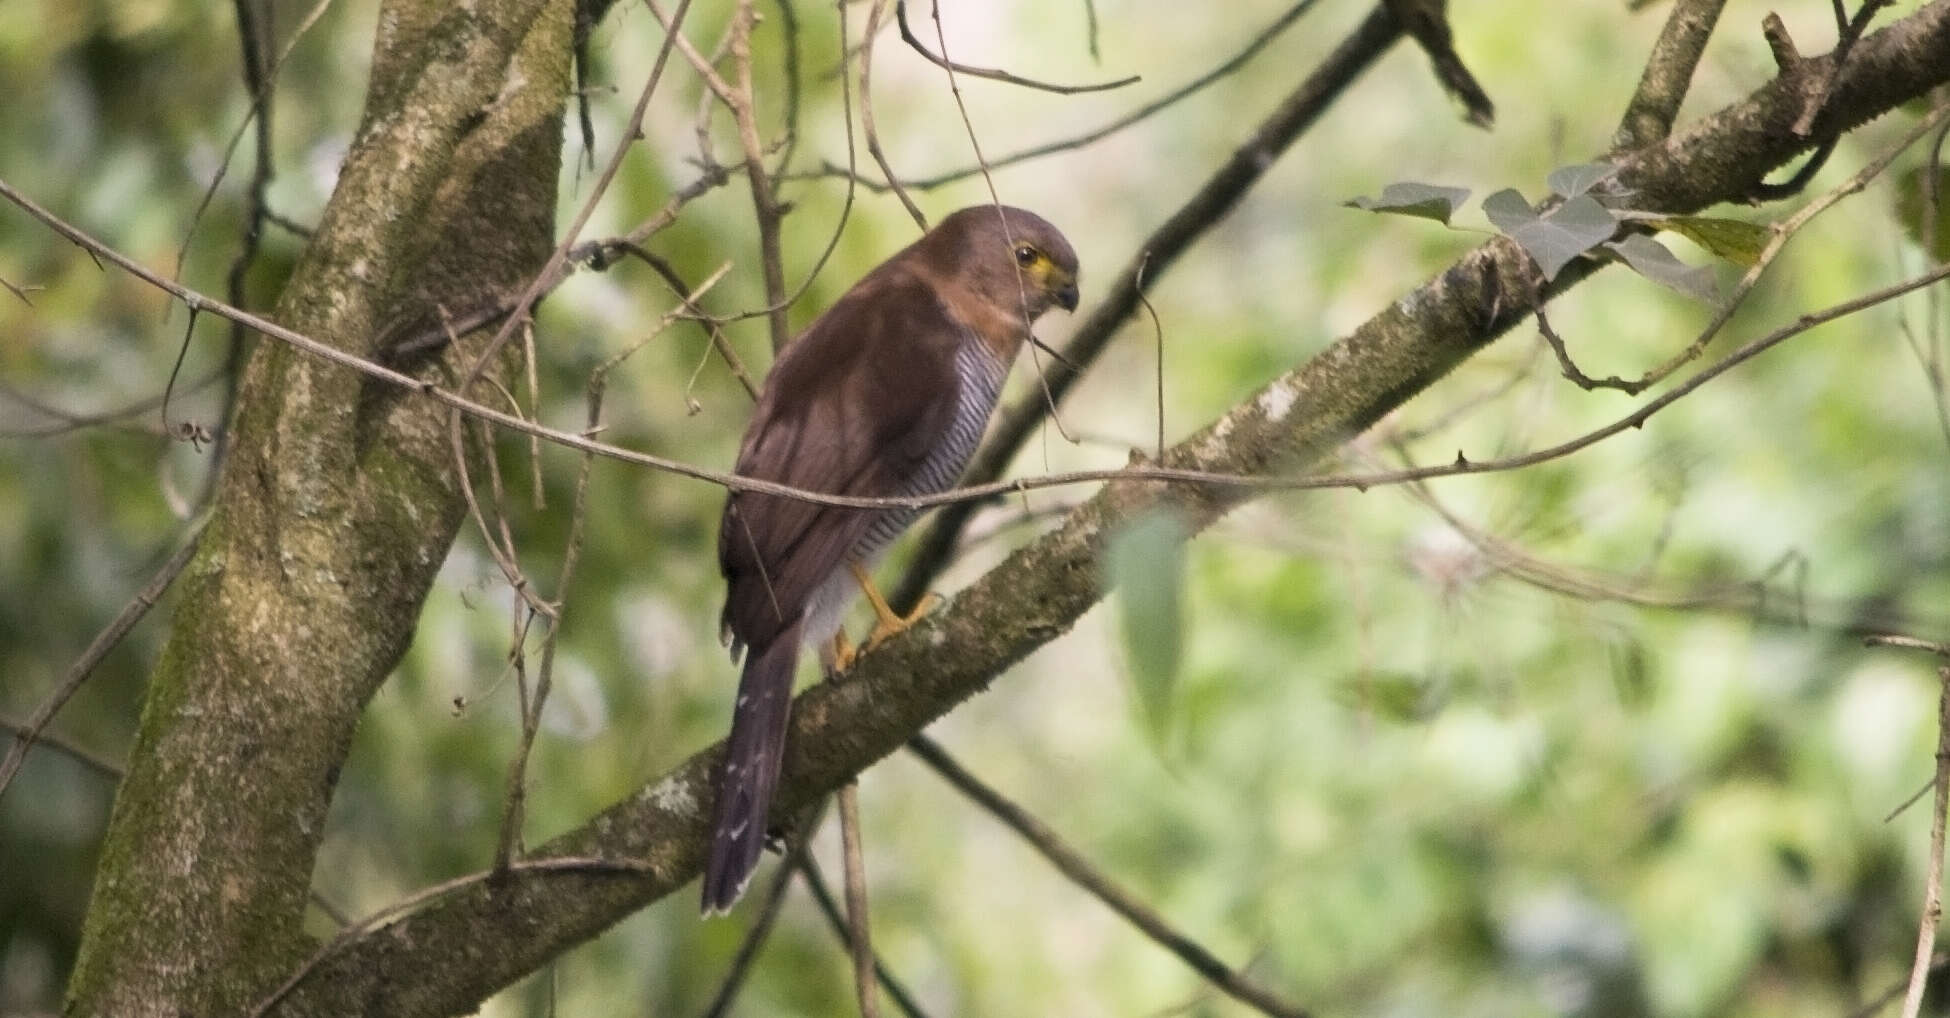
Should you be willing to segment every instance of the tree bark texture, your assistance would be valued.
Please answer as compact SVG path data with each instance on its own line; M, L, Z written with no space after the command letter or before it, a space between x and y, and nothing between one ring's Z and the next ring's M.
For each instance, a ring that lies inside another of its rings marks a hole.
M465 512L449 449L446 409L363 381L361 376L268 341L259 345L246 369L233 422L235 445L224 466L201 550L180 581L173 627L152 678L128 772L116 798L66 1008L70 1015L237 1015L267 995L317 946L301 929L311 873L336 779L362 708L407 649L420 607ZM379 356L379 337L518 285L539 269L550 251L574 17L573 0L388 0L381 11L364 117L323 218L274 311L280 323L353 352ZM421 368L448 376L474 354L465 342Z
M534 850L530 858L593 857L632 861L639 869L534 869L466 887L414 914L351 940L316 967L282 1003L281 1014L332 1015L361 1011L402 1016L461 1014L557 954L693 879L703 858L712 772L721 748L714 745L574 830ZM1133 481L1113 483L912 629L862 659L845 680L818 684L798 697L774 817L789 817L894 749L1032 651L1061 634L1106 593L1096 558L1105 538L1146 512L1171 511L1195 533L1255 493L1251 488ZM1527 317L1533 266L1515 244L1501 237L1478 248L1163 456L1164 466L1237 473L1298 469L1366 428ZM1832 98L1809 136L1796 135L1791 126L1828 73L1833 58L1812 57L1749 95L1658 144L1615 156L1640 207L1681 214L1748 195L1760 180L1826 135L1852 129L1950 80L1950 0L1936 0L1860 42L1834 81ZM1574 286L1593 271L1582 261L1561 272L1556 289Z

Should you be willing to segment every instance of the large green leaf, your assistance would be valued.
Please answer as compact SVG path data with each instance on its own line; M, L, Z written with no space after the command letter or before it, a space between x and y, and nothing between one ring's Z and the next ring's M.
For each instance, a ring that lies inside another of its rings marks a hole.
M1105 554L1106 579L1118 590L1119 618L1131 677L1151 735L1161 744L1171 716L1175 686L1182 661L1183 642L1184 524L1172 515L1162 512L1143 515L1111 536Z

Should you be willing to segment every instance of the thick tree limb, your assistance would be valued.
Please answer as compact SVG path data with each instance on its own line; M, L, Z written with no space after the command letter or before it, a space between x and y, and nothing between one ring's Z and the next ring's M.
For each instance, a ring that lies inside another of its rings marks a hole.
M1639 85L1629 103L1613 141L1614 149L1629 150L1660 142L1669 135L1701 57L1720 16L1726 0L1677 0L1648 60Z
M462 1013L558 953L690 881L701 866L712 772L721 748L713 746L535 853L639 859L644 869L634 873L518 873L499 885L470 887L404 920L354 940L293 990L280 1013L334 1015L359 1011L404 1016ZM785 817L839 786L1070 626L1104 594L1096 553L1110 532L1148 511L1171 510L1195 533L1253 493L1195 484L1111 483L1042 538L1021 549L920 624L863 659L844 681L819 684L798 697L776 810ZM1164 456L1165 465L1229 471L1265 471L1317 459L1395 408L1522 319L1525 311L1499 296L1518 292L1531 267L1513 243L1499 238L1475 250ZM1809 147L1793 130L1811 75L1770 83L1661 144L1621 157L1621 179L1650 207L1681 214L1744 194L1765 173ZM1858 43L1815 130L1816 136L1853 128L1950 79L1950 0L1938 0ZM1587 273L1571 269L1559 276L1568 286Z

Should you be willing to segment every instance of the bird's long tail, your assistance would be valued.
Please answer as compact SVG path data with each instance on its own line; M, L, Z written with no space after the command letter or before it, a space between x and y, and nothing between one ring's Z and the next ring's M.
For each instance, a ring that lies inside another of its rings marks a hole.
M726 913L743 893L755 869L765 840L768 814L780 772L799 640L799 626L793 625L764 648L753 647L747 657L738 688L732 725L717 783L712 836L702 887L702 911L707 915Z

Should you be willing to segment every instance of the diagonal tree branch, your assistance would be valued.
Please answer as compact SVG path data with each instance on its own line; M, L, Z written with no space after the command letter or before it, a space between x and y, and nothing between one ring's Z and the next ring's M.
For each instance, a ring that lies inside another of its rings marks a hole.
M355 938L292 991L280 1013L334 1015L356 1010L405 1016L461 1013L558 953L689 882L701 867L711 773L721 749L712 746L534 854L636 859L643 869L631 872L525 872L494 886L473 886L392 925ZM1037 648L1064 632L1104 594L1095 559L1103 541L1122 524L1152 511L1171 511L1195 534L1253 493L1235 487L1123 482L1109 484L1050 533L1018 551L917 626L864 657L845 681L819 684L797 698L776 811L790 816L890 752ZM1517 292L1533 268L1512 242L1498 238L1478 248L1166 454L1165 466L1258 472L1317 459L1388 413L1521 320L1526 313L1498 296ZM1810 145L1791 131L1813 74L1772 82L1661 144L1621 158L1621 183L1638 191L1647 206L1681 214L1745 194L1756 180ZM1857 44L1816 127L1817 136L1851 129L1950 79L1950 0L1937 0ZM1572 267L1559 276L1568 287L1590 273Z

